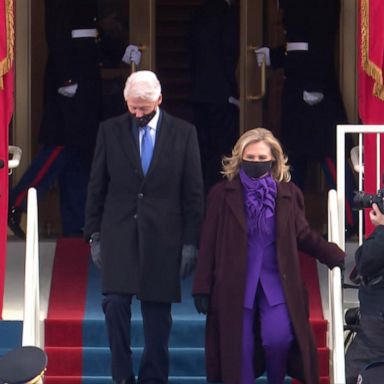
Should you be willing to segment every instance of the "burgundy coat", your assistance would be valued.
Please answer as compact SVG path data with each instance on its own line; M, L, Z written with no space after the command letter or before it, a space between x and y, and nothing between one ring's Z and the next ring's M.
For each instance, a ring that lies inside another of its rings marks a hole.
M208 199L207 212L202 231L200 249L192 294L209 294L211 298L206 327L206 368L208 381L218 381L230 384L240 384L241 350L244 294L246 278L247 252L247 235L242 186L240 181L238 177L232 181L224 181L215 185L210 192ZM306 252L331 268L341 263L346 255L337 245L326 242L319 234L310 229L304 214L304 201L301 191L292 183L277 183L276 218L276 249L279 271L296 340L289 357L288 374L308 384L319 384L317 354L309 319L309 309L307 293L301 277L298 249ZM264 357L256 320L255 349L255 373L257 377L265 371Z

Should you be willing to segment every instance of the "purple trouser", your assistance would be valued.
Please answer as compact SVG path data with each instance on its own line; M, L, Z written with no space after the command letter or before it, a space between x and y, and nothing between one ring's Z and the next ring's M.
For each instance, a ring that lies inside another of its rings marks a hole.
M253 309L244 308L243 327L242 354L241 379L241 384L254 384L255 377L253 364L254 358L254 335L253 328L255 312L257 307L260 323L261 339L265 354L268 383L273 384L279 384L283 383L286 372L287 356L294 338L286 303L270 306L262 289L258 289L255 305Z

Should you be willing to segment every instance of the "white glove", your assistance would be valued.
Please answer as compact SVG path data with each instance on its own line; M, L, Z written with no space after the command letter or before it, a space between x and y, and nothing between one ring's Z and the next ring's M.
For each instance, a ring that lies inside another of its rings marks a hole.
M258 65L261 66L263 61L263 58L265 58L265 62L267 66L269 66L271 65L270 56L270 48L266 47L262 47L260 48L255 50L256 55L257 59Z
M236 98L232 96L231 95L228 99L228 101L229 103L234 105L239 108L240 108L240 103L239 99Z
M139 65L141 60L141 53L137 45L128 45L122 58L122 61L128 64L131 64L131 62L136 63L134 64Z
M76 83L66 86L65 86L58 88L57 92L63 96L68 97L72 97L75 95L78 88L78 84Z
M320 92L311 92L303 91L303 99L308 105L313 106L319 104L324 98L324 94Z

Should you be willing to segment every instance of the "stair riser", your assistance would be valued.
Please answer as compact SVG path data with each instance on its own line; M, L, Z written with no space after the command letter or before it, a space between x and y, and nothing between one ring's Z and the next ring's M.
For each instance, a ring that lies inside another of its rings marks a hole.
M82 325L81 321L70 322L68 321L54 321L46 320L45 327L45 335L46 345L50 346L73 347L81 347L76 339L74 345L73 330L77 327L82 327L82 343L84 347L104 347L108 346L107 334L104 320L85 320ZM173 323L170 341L170 347L176 347L181 346L195 348L204 347L205 318L200 320L178 320ZM133 320L131 330L131 347L144 347L144 340L142 324L141 320Z
M80 348L48 348L46 350L48 354L49 361L48 374L57 376L68 374L68 368L74 375L95 376L107 376L110 371L110 352L108 348L85 348L82 352ZM170 348L170 358L171 364L170 371L170 375L175 376L205 376L204 348L196 349L174 349ZM329 354L328 350L324 348L319 350L319 364L321 377L328 375L328 368ZM142 348L133 348L133 365L135 372L137 372L142 352Z
M111 377L100 377L96 378L92 377L75 378L63 377L50 377L48 375L44 381L45 384L111 384ZM196 378L183 378L179 377L175 378L170 377L168 383L171 384L207 384L206 377ZM265 377L263 377L256 380L254 384L268 384L268 383ZM328 378L321 380L321 384L329 384L329 379ZM287 378L283 384L291 384L293 380Z
M73 347L80 347L79 343L74 343L73 330L77 327L82 327L82 345L85 347L104 347L108 346L107 334L104 320L100 320L70 321L46 320L45 325L45 335L46 345L50 346ZM170 341L170 347L176 347L181 346L195 348L204 347L205 318L199 320L177 320L173 323ZM132 347L144 347L144 341L142 323L139 319L132 320L131 337L131 343ZM326 339L327 323L324 321L317 321L312 323L313 331L317 347L321 348L326 346Z

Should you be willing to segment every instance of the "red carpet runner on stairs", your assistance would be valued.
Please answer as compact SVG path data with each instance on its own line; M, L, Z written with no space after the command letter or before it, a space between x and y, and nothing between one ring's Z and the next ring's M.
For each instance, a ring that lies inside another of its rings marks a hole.
M45 384L67 384L110 383L108 368L105 357L103 357L103 367L98 366L98 362L101 358L100 354L108 354L107 348L102 348L106 342L105 336L101 336L102 341L97 339L104 333L102 316L100 308L99 287L89 284L96 272L90 262L88 245L81 239L58 239L53 272L48 314L45 324L45 344L49 360ZM308 257L302 257L302 265L303 275L310 297L311 322L314 332L319 353L319 361L321 377L321 384L329 384L329 353L326 347L327 322L323 318L318 278L315 259ZM169 380L172 383L197 383L204 382L201 368L195 379L190 378ZM181 306L193 307L192 301L186 296ZM84 326L85 318L91 319L91 332ZM92 352L88 347L90 342L96 344L96 352ZM203 359L198 357L196 365L203 365ZM94 361L88 356L92 353L97 357ZM90 371L95 372L95 376L88 376ZM194 333L196 338L195 332L188 328L187 333ZM175 312L180 312L180 307L175 307ZM204 317L200 316L198 321L204 321ZM199 343L203 344L203 334ZM296 381L292 380L292 384L300 384ZM266 383L265 379L256 382ZM101 372L98 378L97 372Z
M82 350L78 348L71 348L70 366L65 363L69 360L60 358L61 354L67 354L67 346L76 345L82 345L82 321L84 316L89 258L89 247L83 239L79 238L72 239L59 239L57 243L53 270L48 312L45 328L45 344L49 362L45 384L63 384L67 382L64 377L78 377L77 381L71 380L71 384L81 384L82 368ZM50 340L54 340L53 345Z
M304 282L309 294L310 316L311 323L318 350L319 366L320 375L321 377L320 384L329 384L329 351L327 347L327 332L328 324L323 315L319 282L317 268L317 261L313 258L303 253L300 255L301 259L302 274ZM293 379L292 384L299 384L299 382Z

